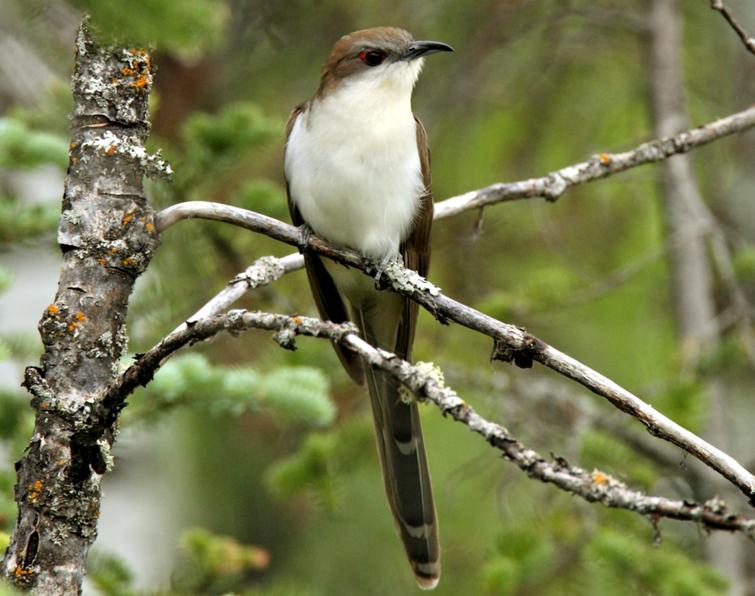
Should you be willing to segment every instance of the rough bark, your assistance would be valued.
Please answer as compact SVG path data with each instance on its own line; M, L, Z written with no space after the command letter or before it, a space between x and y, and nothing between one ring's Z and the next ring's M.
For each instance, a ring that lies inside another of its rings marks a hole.
M671 290L678 337L681 345L682 366L692 374L704 353L718 349L720 340L713 286L713 266L707 250L708 214L695 177L689 155L680 155L663 162L661 188L667 233L673 241L668 251L671 277ZM688 121L681 58L683 46L679 0L653 0L649 20L651 38L650 51L650 94L656 134L663 136L673 135L686 128ZM746 594L746 573L741 543L734 537L714 534L706 543L707 558L731 581L731 595L738 596ZM725 388L719 379L710 378L705 380L709 402L705 438L727 451L731 449L730 432L726 419ZM729 485L704 471L710 486L724 499L733 497Z
M147 104L152 81L151 59L145 50L118 50L99 47L84 25L76 38L76 63L72 82L74 103L68 175L66 180L58 238L64 256L57 293L38 325L45 349L40 366L27 368L24 385L31 394L36 416L34 432L25 454L17 464L15 496L20 511L1 570L17 587L48 596L80 594L87 552L95 538L100 507L102 475L113 465L110 450L117 432L118 411L104 406L103 393L118 371L118 362L127 345L125 326L128 299L137 276L145 270L158 243L154 214L143 196L142 177L147 170L167 170L161 159L147 155L143 145L148 135Z

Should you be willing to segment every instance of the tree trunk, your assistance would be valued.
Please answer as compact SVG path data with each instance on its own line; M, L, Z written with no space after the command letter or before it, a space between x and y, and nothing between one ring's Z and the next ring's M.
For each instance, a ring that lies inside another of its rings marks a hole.
M671 240L669 254L671 285L677 332L681 346L682 368L693 375L703 353L719 348L720 338L713 291L713 271L707 248L708 213L697 184L689 156L677 155L662 163L662 194L667 232ZM688 127L681 57L683 45L679 0L652 0L649 21L651 38L650 51L650 94L656 135L671 136ZM717 533L708 537L706 543L707 558L731 583L731 595L744 596L746 583L745 563L739 537ZM703 437L726 451L730 448L729 427L726 423L724 387L719 379L706 379L706 391L710 402ZM735 503L738 495L718 476L706 470L700 470L723 499Z
M145 153L143 145L148 135L147 106L152 79L150 56L143 50L117 50L98 47L83 24L76 39L76 59L73 83L74 107L70 153L58 238L64 258L57 294L43 315L38 327L45 347L40 367L27 367L24 384L31 394L36 416L34 432L25 454L18 463L15 493L19 514L1 570L17 587L47 596L80 594L88 550L95 538L100 507L102 475L113 465L110 449L114 441L121 404L108 403L102 398L116 371L127 342L125 323L128 301L136 278L145 270L158 244L152 211L143 195L142 176L157 161Z

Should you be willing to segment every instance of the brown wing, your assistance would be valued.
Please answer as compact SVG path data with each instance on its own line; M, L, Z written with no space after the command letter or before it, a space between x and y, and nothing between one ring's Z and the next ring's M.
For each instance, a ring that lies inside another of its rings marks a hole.
M418 148L424 187L424 192L421 197L412 232L402 245L401 249L406 267L414 270L426 278L429 269L430 257L430 239L433 216L433 204L429 147L426 131L420 120L415 115ZM406 298L404 306L404 314L399 328L396 349L396 353L406 359L411 359L411 349L413 344L418 313L418 303Z
M304 257L306 270L314 300L321 318L338 323L349 321L349 315L344 301L332 279L318 255L305 252ZM347 351L337 344L332 344L342 364L353 380L359 384L364 382L363 364L355 353ZM286 186L289 210L293 224L299 226L305 223L291 196L287 179ZM305 103L296 107L291 114L286 125L285 136L287 142L296 120L307 107Z

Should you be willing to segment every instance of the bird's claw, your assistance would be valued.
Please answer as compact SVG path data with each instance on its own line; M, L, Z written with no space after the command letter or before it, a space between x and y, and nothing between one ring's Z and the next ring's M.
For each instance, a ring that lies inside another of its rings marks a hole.
M393 257L390 255L386 255L380 259L377 263L377 269L376 273L374 277L376 287L379 287L382 276Z
M308 245L310 238L313 234L312 228L308 224L304 223L298 227L299 236L297 244L300 253L304 253L308 249Z

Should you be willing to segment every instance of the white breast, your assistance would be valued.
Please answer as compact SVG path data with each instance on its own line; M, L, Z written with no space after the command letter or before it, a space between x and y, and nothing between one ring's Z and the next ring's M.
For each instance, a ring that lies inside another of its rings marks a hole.
M423 187L420 163L416 140L416 125L411 109L411 88L418 72L407 70L404 79L376 78L351 84L346 83L322 99L314 99L308 110L297 118L287 144L285 160L285 169L291 196L304 219L316 233L335 243L351 247L369 256L380 257L397 253L400 244L409 232Z

